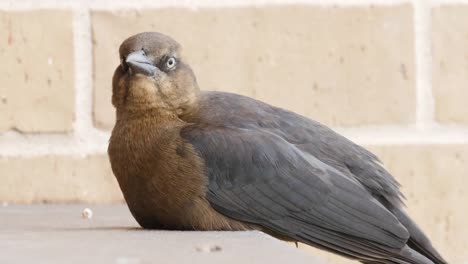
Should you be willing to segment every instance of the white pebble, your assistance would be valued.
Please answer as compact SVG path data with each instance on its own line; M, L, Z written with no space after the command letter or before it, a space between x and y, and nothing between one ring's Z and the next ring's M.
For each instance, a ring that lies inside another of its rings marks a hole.
M92 210L90 208L87 208L83 209L82 213L82 217L85 219L91 219L93 215L93 214Z
M217 252L221 251L222 249L220 246L216 245L200 245L202 246L197 246L196 249L197 252L202 252L206 253Z
M8 202L2 202L2 206L5 207L7 207L9 205Z

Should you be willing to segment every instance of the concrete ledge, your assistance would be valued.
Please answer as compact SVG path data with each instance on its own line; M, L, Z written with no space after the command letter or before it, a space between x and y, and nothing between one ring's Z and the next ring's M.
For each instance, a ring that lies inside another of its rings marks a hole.
M140 229L130 214L125 205L98 206L74 205L0 205L0 217L1 221L0 230L0 263L46 263L50 264L59 263L106 263L127 264L160 263L269 263L324 263L285 243L260 232L192 232L170 231L150 231ZM82 212L85 207L91 207L93 215L91 219L82 219Z

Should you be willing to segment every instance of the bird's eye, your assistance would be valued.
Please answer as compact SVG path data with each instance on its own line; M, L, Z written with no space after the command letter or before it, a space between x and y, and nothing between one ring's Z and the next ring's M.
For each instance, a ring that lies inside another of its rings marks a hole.
M175 67L176 63L176 59L174 57L170 57L166 62L166 67L169 69L171 69Z

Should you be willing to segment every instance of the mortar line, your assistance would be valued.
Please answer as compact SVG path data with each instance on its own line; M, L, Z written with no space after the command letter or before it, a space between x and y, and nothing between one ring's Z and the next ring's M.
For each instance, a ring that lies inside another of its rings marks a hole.
M92 67L92 53L91 28L89 10L81 8L73 10L73 35L74 55L75 95L75 111L74 130L76 135L83 134L93 128L92 112L93 96Z
M430 4L432 7L446 5L466 4L468 4L468 0L429 0Z
M73 139L79 147L78 148L88 152L93 149L99 153L106 148L107 142L109 137L108 133L101 131L94 127L93 120L93 104L94 100L93 73L93 61L91 23L90 10L85 7L77 7L73 9L73 35L75 70L75 117Z
M432 92L432 71L431 67L432 63L431 44L431 8L429 3L425 0L413 0L414 12L414 40L416 75L416 124L419 129L426 129L434 124L434 100Z
M13 132L4 133L0 138L0 157L22 156L59 155L83 156L106 153L109 132L97 131L99 132L84 140L79 139L73 135L61 135L57 134L53 135L44 134L32 135L24 135ZM353 127L338 127L332 128L337 132L343 135L358 144L369 145L402 145L455 144L468 144L468 126L435 126L429 130L422 130L414 126L383 126Z
M152 8L173 7L197 8L238 7L296 4L306 4L324 6L354 6L377 5L386 6L410 3L411 0L225 0L221 1L217 0L181 0L177 1L171 0L161 0L157 1L151 0L141 0L135 3L127 0L88 0L77 2L73 0L64 0L60 1L50 0L0 0L0 9L8 10L23 9L38 9L45 8L58 9L80 7L95 9L116 10L125 8L132 9Z
M364 6L368 5L381 6L387 6L403 4L407 4L419 0L225 0L221 1L217 0L181 0L177 1L171 0L161 0L157 1L151 0L140 0L136 3L128 0L82 0L78 2L74 0L64 0L60 1L52 0L0 0L0 10L23 10L46 9L59 9L82 8L106 10L112 11L122 9L162 8L167 7L200 8L238 7L259 6L276 5L301 4L323 6L340 6L344 7L353 6ZM432 6L462 4L468 4L468 0L421 0Z

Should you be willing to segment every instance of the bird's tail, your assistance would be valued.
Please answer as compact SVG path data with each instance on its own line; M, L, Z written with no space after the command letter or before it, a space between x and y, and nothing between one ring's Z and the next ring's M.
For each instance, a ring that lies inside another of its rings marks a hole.
M371 260L361 260L362 263L367 264L435 264L432 261L418 252L406 245L400 252L399 254L393 257L385 259Z
M407 244L413 250L417 252L427 258L431 260L434 264L448 264L432 245L428 238L422 231L410 218L402 209L398 208L393 208L392 212L405 227L409 231L410 237ZM406 254L410 254L409 250Z
M434 262L419 252L414 249L410 248L407 244L401 251L399 256L395 258L395 262L403 264L403 263L422 264L435 264Z

